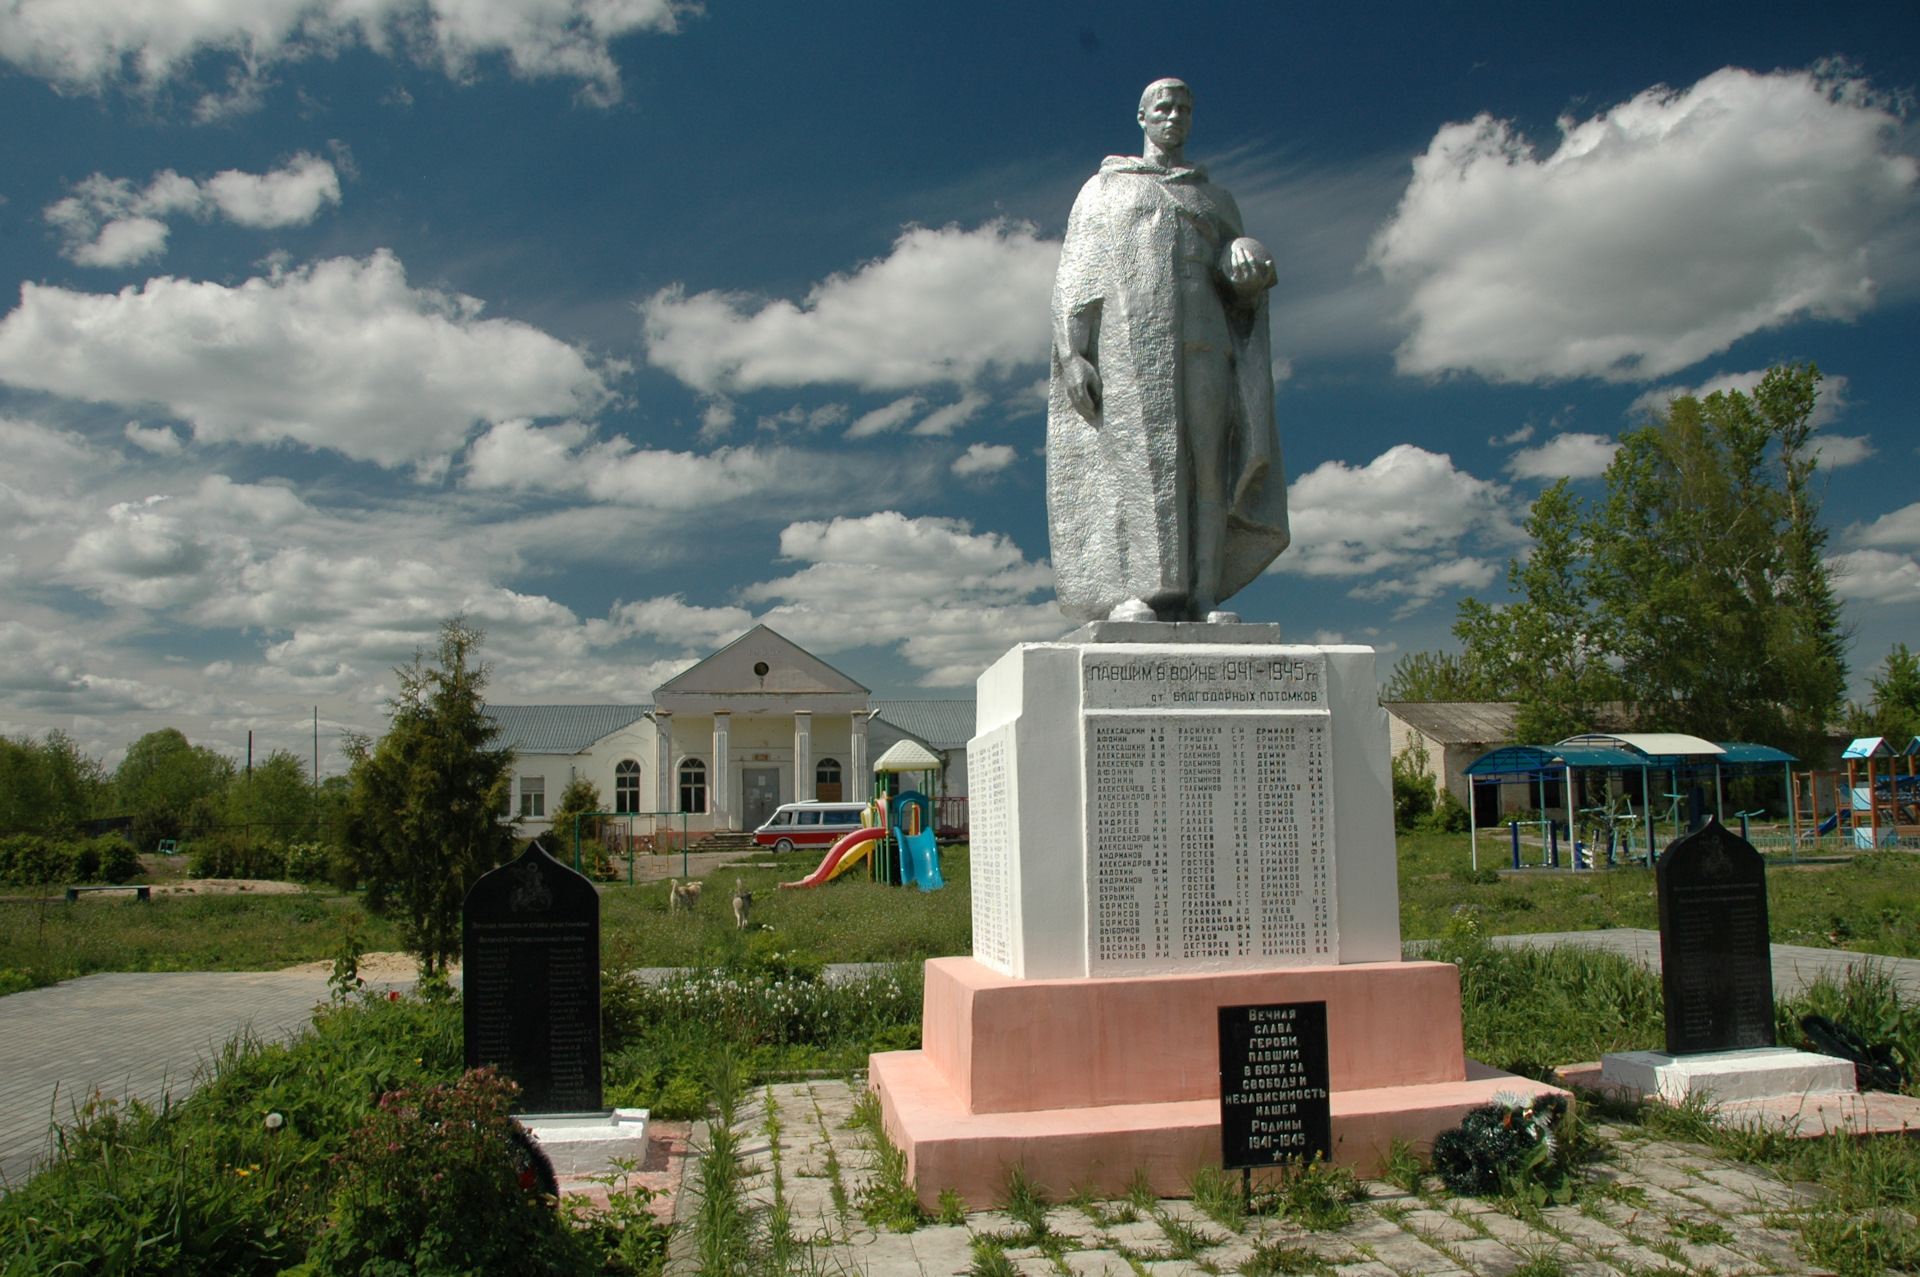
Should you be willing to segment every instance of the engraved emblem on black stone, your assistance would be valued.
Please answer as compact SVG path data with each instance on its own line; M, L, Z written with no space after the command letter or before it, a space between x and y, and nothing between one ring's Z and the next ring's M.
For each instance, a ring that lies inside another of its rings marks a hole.
M1259 1006L1222 1006L1218 1010L1221 1111L1222 1167L1228 1169L1274 1166L1295 1159L1308 1161L1331 1158L1330 1083L1325 1001Z
M1656 882L1660 925L1667 1052L1678 1055L1776 1045L1764 860L1754 847L1712 818L1702 829L1669 845L1656 862Z
M550 857L536 841L521 857L481 877L467 894L463 912L463 985L465 1056L467 1067L497 1066L522 1086L520 1110L529 1113L590 1112L602 1109L599 995L599 896L588 879Z

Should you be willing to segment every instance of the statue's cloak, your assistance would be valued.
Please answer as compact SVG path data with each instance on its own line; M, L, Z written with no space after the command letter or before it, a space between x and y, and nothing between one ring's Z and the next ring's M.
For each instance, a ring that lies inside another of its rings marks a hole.
M1227 452L1229 507L1219 602L1255 580L1289 542L1285 480L1274 410L1268 308L1264 289L1254 305L1242 304L1220 270L1222 254L1244 231L1235 201L1199 167L1167 169L1135 157L1110 157L1081 190L1070 217L1053 295L1054 349L1047 436L1047 479L1052 562L1061 612L1078 621L1101 619L1127 598L1178 604L1193 594L1191 480L1182 412L1181 244L1211 243L1214 277L1230 330L1236 392ZM1073 407L1062 381L1059 337L1076 314L1091 323L1093 360L1102 380L1102 413L1091 424Z

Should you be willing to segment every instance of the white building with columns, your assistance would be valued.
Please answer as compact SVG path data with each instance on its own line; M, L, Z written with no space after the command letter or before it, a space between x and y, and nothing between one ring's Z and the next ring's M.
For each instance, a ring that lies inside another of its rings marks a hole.
M689 834L757 828L783 802L857 800L872 794L873 743L913 737L950 761L946 796L964 797L965 740L925 739L913 727L972 721L971 701L884 702L891 717L882 718L869 689L765 626L757 627L653 690L651 702L616 705L490 705L488 711L502 729L498 743L515 749L512 811L527 834L545 833L568 782L583 778L596 784L605 810L617 813L672 813L658 827L679 830L683 812Z

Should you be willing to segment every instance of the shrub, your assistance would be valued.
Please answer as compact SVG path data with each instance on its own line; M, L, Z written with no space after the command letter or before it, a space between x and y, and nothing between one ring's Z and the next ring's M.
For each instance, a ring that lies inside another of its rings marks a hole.
M453 1277L475 1272L506 1275L570 1273L583 1268L585 1256L551 1200L538 1194L538 1176L522 1155L508 1112L519 1088L490 1070L479 1069L453 1083L389 1091L333 1161L339 1178L331 1199L331 1225L312 1248L305 1269L316 1277L393 1273Z
M1419 830L1427 832L1455 834L1469 832L1471 817L1467 809L1449 790L1442 788L1431 810L1417 821Z
M131 845L119 834L109 834L87 841L36 834L19 834L0 839L0 882L24 886L38 886L89 882L124 883L145 872Z
M285 847L243 832L233 833L224 832L195 840L191 846L189 875L195 878L226 878L281 879L287 875L288 853Z
M289 880L307 883L331 882L336 874L335 862L337 854L334 848L322 843L292 843L286 849L285 875Z

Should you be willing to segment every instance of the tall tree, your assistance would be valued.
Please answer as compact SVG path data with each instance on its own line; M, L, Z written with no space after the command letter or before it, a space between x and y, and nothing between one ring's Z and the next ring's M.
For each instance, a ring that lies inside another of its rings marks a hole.
M150 852L159 840L180 838L199 827L212 823L235 770L232 761L206 747L192 745L178 729L165 728L147 734L132 744L113 777L114 793L121 812L133 817L131 840L137 849Z
M1589 545L1582 503L1563 478L1536 498L1525 526L1533 542L1530 552L1509 562L1508 583L1517 600L1497 607L1470 597L1460 603L1454 634L1465 644L1465 664L1481 672L1483 684L1504 689L1519 705L1515 733L1522 742L1546 744L1595 727L1600 705L1616 694L1616 680L1606 658L1604 637L1586 583Z
M305 760L288 751L275 750L249 774L236 775L222 803L221 822L231 830L244 830L250 840L283 846L314 837L316 795Z
M1396 663L1382 692L1382 700L1389 702L1457 702L1507 699L1505 689L1493 686L1466 656L1440 651L1420 651L1404 653Z
M404 941L429 976L441 973L459 951L461 906L474 880L512 855L515 840L512 824L502 821L511 782L512 750L491 747L499 729L483 710L489 668L475 659L485 635L458 616L443 625L432 664L421 651L410 664L395 669L401 686L389 704L390 728L375 746L363 737L348 739L352 785L344 842L349 863L368 884L370 907L397 910Z
M1857 736L1876 735L1904 738L1920 735L1920 658L1903 642L1895 642L1884 661L1881 676L1868 678L1873 694L1871 706L1849 705L1846 716L1847 727Z
M71 832L84 820L96 815L106 796L107 782L103 766L57 729L41 739L0 737L0 831Z
M1774 743L1811 758L1844 688L1843 635L1821 551L1826 538L1810 483L1816 459L1807 452L1819 371L1809 364L1771 369L1752 397L1733 390L1677 399L1642 428L1627 433L1606 475L1607 494L1591 521L1590 589L1598 604L1600 633L1619 663L1620 679L1641 727L1685 731L1716 740L1740 739Z

